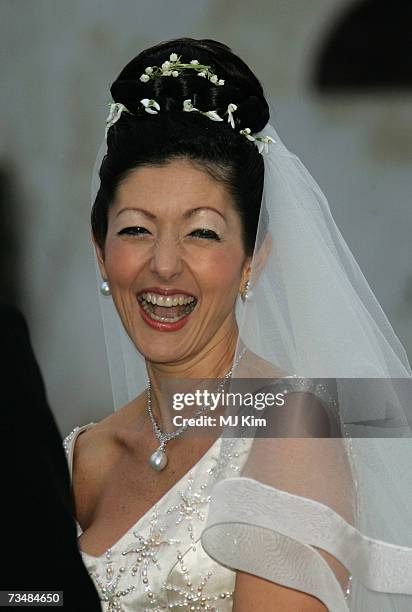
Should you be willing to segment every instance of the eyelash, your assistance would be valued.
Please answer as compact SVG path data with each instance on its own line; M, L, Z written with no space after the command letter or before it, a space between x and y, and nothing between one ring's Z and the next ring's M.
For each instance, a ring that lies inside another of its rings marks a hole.
M134 226L132 227L128 227L121 230L118 234L121 235L142 235L143 232L137 230L142 230L147 233L147 229L140 226ZM190 235L198 233L208 234L209 235L204 235L198 236L204 239L211 239L215 240L220 241L220 237L213 230L203 229L198 229L193 231Z
M140 235L143 233L139 231L136 230L143 230L146 232L148 231L144 228L139 226L134 226L132 227L127 227L123 229L118 232L118 235L125 235L123 234L130 235Z
M198 229L193 231L190 235L197 233L205 234L209 234L200 236L202 238L211 239L215 240L220 241L220 237L213 230L203 229Z

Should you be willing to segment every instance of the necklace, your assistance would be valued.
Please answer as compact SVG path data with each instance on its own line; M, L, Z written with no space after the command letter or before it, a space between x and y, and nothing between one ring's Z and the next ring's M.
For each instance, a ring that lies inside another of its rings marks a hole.
M165 450L166 444L172 439L178 438L180 436L185 432L189 425L184 425L172 432L162 432L153 414L151 402L151 390L150 379L148 380L147 397L147 411L151 420L152 426L155 434L160 444L156 451L152 453L149 459L149 463L152 468L157 471L161 471L166 467L168 460ZM247 348L245 346L240 353L237 359L233 364L231 368L225 375L218 387L218 391L220 392L224 385L226 379L230 377L235 367L239 362ZM209 407L206 406L202 406L196 410L192 418L195 418L200 415Z

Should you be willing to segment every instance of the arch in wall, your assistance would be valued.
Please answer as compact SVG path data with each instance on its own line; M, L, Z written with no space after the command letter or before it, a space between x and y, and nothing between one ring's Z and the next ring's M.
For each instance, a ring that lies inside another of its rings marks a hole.
M321 93L332 93L357 92L408 89L412 88L412 3L405 0L359 0L352 3L334 20L318 50L313 69L312 86Z

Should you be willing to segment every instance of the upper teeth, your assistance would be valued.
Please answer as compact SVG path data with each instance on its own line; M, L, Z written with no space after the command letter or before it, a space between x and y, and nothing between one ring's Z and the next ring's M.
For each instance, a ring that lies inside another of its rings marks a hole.
M151 293L143 293L142 298L148 302L161 306L171 307L173 306L189 304L195 300L195 298L191 296L176 295L174 296L162 296L157 294Z

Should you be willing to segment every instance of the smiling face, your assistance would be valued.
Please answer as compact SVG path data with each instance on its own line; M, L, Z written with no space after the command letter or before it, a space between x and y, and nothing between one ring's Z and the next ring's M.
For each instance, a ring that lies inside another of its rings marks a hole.
M190 161L181 159L172 161L163 166L143 166L131 172L120 184L108 216L108 229L103 252L97 247L101 273L109 282L113 299L126 331L139 351L149 360L155 362L185 361L224 340L236 326L234 308L237 295L243 289L250 270L250 258L245 255L242 239L241 220L226 187Z

